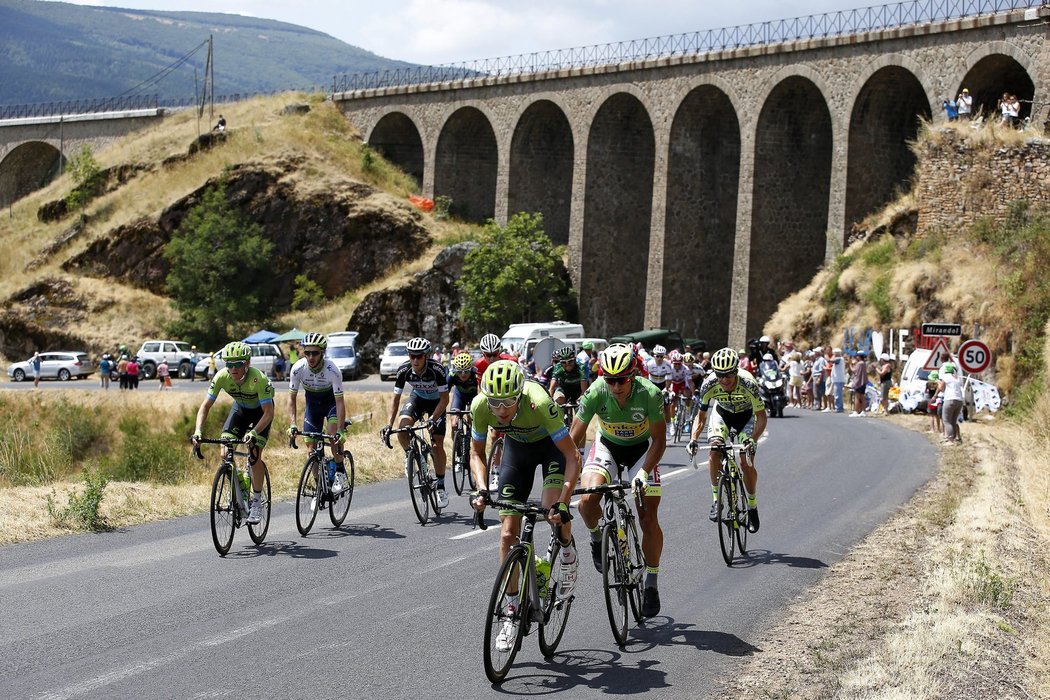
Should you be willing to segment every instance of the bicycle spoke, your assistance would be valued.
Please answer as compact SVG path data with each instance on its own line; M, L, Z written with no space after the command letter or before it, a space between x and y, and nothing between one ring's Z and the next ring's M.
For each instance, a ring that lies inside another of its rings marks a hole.
M736 525L733 500L731 492L731 484L727 476L724 474L719 477L718 489L719 518L716 524L718 528L720 544L723 558L727 566L732 566L734 555L735 539L735 529Z
M524 605L526 568L525 564L526 548L520 546L511 550L500 568L491 594L486 617L484 648L484 664L487 678L493 683L501 683L505 678L521 644L524 627L522 618L528 607Z
M329 508L330 519L334 527L342 525L349 511L354 492L355 480L355 468L352 454L344 449L344 462L345 474L344 489L335 497Z
M296 500L296 525L299 532L302 536L307 536L315 520L317 512L321 506L321 494L318 479L319 460L315 457L309 457L304 466L299 481Z
M626 577L625 564L615 522L608 522L602 530L602 570L603 588L610 625L617 644L621 646L626 643L627 634L628 582Z
M644 593L645 571L646 565L634 515L628 510L624 515L624 527L627 540L627 548L625 566L627 573L628 586L627 590L632 614L637 622L643 622L642 609L642 602Z
M222 464L217 471L213 479L210 514L211 530L214 545L217 551L221 556L225 556L228 552L232 543L235 526L233 511L234 507L230 467Z
M422 470L421 457L413 447L406 456L406 466L408 477L408 481L413 508L417 518L421 525L425 525L429 518L430 505L425 483L422 479Z
M547 587L547 596L543 603L545 622L540 625L539 632L539 647L544 657L551 657L556 651L564 634L570 609L574 596L562 600L558 599L559 590L556 583L560 576L562 562L560 545L555 541L552 546L550 555L551 559L550 582Z

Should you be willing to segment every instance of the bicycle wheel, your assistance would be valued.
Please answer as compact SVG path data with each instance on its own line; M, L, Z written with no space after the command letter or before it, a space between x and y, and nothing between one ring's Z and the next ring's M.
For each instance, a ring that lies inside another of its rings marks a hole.
M248 529L250 537L255 544L261 544L264 540L268 529L270 518L270 506L271 488L268 470L264 467L263 471L264 485L261 495L260 510L261 519L259 523L253 525L248 523Z
M425 487L424 492L436 517L441 515L442 510L438 502L436 477L433 468L433 459L432 455L429 451L424 453L422 463L422 471L421 482Z
M719 476L718 485L718 519L717 524L722 555L727 566L732 566L734 556L735 538L735 520L734 505L730 480L724 474Z
M625 562L625 571L628 584L626 589L633 617L638 622L643 622L642 609L642 603L644 591L645 573L646 564L634 514L628 510L625 516L624 528L627 541L627 556Z
M302 536L307 536L314 523L317 512L321 506L321 491L318 481L320 462L319 458L311 456L307 459L302 470L298 485L296 500L296 525L299 532Z
M617 533L616 522L609 522L604 527L602 533L602 576L604 593L609 620L613 635L618 645L623 646L627 638L628 583L626 577L625 564Z
M453 464L453 475L455 487L457 495L462 495L465 487L470 478L469 467L469 436L463 432L457 431L454 437Z
M749 516L747 497L746 492L741 477L738 475L736 479L735 494L736 492L736 501L735 505L736 513L736 539L740 555L746 556Z
M675 418L675 424L674 441L675 443L679 442L685 429L685 423L688 416L683 401L679 401L676 411Z
M425 525L429 517L429 510L430 506L425 483L422 479L423 472L422 459L418 452L413 448L406 455L406 469L413 508L417 518L421 525Z
M355 481L355 468L352 454L348 451L344 451L344 466L346 473L345 485L344 490L334 497L334 501L330 504L329 511L331 521L334 526L339 527L344 521L349 511L353 496Z
M487 678L493 683L502 683L521 645L524 627L523 621L528 613L526 602L527 596L525 585L527 549L521 545L512 549L501 566L492 591L486 615L484 647L484 665ZM511 607L509 590L513 590L518 603ZM498 640L505 627L510 639Z
M217 470L213 479L210 510L211 531L214 545L220 556L226 556L231 546L235 527L233 513L234 508L230 466L223 464Z
M546 599L542 601L545 621L539 627L539 645L542 655L548 658L554 655L564 633L574 596L569 597L563 600L558 600L558 591L557 582L561 568L561 546L555 541L550 555L551 561L550 582Z

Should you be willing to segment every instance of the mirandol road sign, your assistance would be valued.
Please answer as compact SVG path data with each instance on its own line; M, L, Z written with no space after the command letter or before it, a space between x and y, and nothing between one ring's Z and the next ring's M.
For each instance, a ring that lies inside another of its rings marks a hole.
M923 323L921 326L921 334L924 336L961 336L962 332L961 324L943 323Z

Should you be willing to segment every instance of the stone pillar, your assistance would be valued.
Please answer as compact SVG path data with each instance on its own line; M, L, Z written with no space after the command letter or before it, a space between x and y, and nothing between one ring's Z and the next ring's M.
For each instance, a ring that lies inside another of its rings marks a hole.
M586 191L588 134L587 130L581 129L582 133L574 133L574 159L570 211L570 224L568 248L568 270L574 287L579 290L581 282L583 235L584 228L583 223L585 207L584 202ZM584 328L589 334L592 330Z
M843 249L846 236L845 226L846 192L848 165L848 150L849 136L848 115L843 115L840 111L838 119L832 118L832 148L831 179L828 206L828 223L826 231L826 246L824 259L825 265L836 257Z
M728 338L730 346L737 348L745 346L748 315L749 279L755 148L758 110L747 110L740 113L741 148L736 229L736 240L734 248L733 271L733 283L730 291L730 303Z
M652 208L646 293L645 302L644 324L647 328L662 326L665 240L666 236L666 208L669 137L670 125L666 122L659 125L653 120L655 145Z

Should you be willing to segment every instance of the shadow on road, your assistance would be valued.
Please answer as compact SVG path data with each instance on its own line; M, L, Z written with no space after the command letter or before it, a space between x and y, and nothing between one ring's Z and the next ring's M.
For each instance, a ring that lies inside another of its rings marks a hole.
M737 556L734 562L733 568L747 568L759 565L785 565L792 568L814 569L827 568L827 564L820 560L808 557L790 555L785 553L778 553L767 550L749 550L746 556Z
M696 629L694 625L678 623L666 616L658 616L647 620L644 624L631 628L625 651L632 653L648 651L657 646L689 646L701 651L708 651L729 656L749 656L756 652L757 648L733 634L717 631Z
M300 559L324 559L337 556L338 551L327 549L319 549L304 545L299 542L287 541L267 541L262 544L235 552L231 552L226 558L231 559L252 558L264 556L287 556Z
M510 695L540 696L562 692L582 687L598 689L613 695L628 695L645 693L655 689L671 687L666 678L666 673L655 668L660 661L648 659L639 660L635 665L620 652L594 649L577 649L556 654L548 661L516 664L511 670L508 679L500 686L492 686L495 691Z

